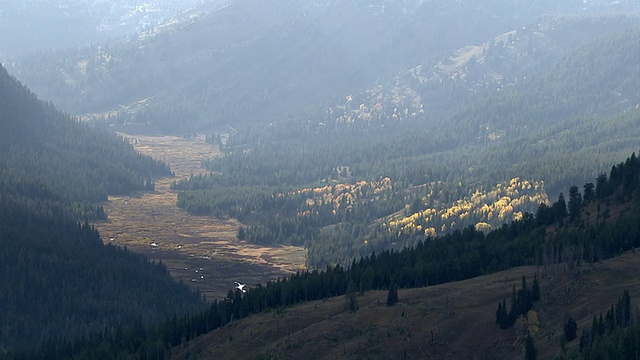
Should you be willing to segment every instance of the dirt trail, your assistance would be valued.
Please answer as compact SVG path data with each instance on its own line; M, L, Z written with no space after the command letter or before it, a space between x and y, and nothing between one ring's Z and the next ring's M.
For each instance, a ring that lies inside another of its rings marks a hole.
M235 238L239 224L236 220L224 220L203 216L194 216L176 206L177 193L169 188L172 181L205 171L200 165L203 159L221 155L218 148L204 142L204 138L188 139L171 136L156 136L126 135L139 151L169 163L176 177L157 179L154 192L143 192L130 196L111 197L104 204L109 220L95 224L104 241L126 246L133 251L140 252L153 259L162 260L176 279L197 287L210 299L223 298L236 280L249 284L264 283L304 268L306 253L305 248L288 246L268 247L258 246L241 241Z

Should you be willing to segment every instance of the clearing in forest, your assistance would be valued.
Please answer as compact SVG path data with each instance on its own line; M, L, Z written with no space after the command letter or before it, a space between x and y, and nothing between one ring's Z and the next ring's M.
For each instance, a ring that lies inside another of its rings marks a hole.
M103 203L109 219L95 224L104 241L123 246L166 264L174 278L198 288L210 299L221 298L227 295L228 290L234 288L233 281L240 281L249 285L267 282L304 268L307 251L303 247L283 246L258 246L236 239L239 222L232 220L224 220L206 216L194 216L176 206L177 192L170 189L171 182L191 175L206 172L201 166L201 160L222 155L216 146L206 143L203 137L191 139L169 136L125 135L138 151L164 161L170 165L175 177L156 179L155 192L142 192L127 196L113 196Z

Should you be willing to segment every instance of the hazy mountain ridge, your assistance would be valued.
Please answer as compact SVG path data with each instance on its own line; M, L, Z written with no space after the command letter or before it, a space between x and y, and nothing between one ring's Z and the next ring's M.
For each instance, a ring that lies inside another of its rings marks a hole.
M136 153L130 144L117 136L91 127L72 118L58 111L50 104L44 103L26 88L8 74L4 68L0 68L0 104L5 111L1 124L0 147L6 155L0 159L3 166L3 174L9 179L13 178L20 182L28 181L41 184L57 194L61 201L83 203L104 200L108 194L123 194L133 191L153 188L153 177L170 174L168 167L163 163ZM93 218L95 214L86 213L78 216Z
M557 71L550 68L563 57L569 58L579 56L574 50L592 42L599 37L604 37L631 26L640 24L638 17L618 16L596 18L559 16L542 18L531 24L489 39L481 44L469 45L459 49L442 60L419 65L389 81L384 82L363 93L347 95L345 102L336 104L336 109L329 109L336 122L407 120L414 118L445 119L458 109L466 107L483 97L502 91L512 92L517 83L527 81L527 77L541 73ZM497 128L488 122L487 135L497 139L506 128ZM495 103L493 98L487 102Z
M70 1L48 0L28 0L16 2L5 2L0 10L0 56L12 56L55 48L73 48L102 42L114 38L152 29L176 20L178 14L204 12L204 0L180 0L176 1L160 0L119 0L115 1L93 0L76 0ZM206 1L210 3L219 3L222 1Z
M52 100L56 105L75 114L117 111L123 106L132 107L139 101L147 99L143 111L136 110L135 121L158 123L168 130L174 128L182 130L238 123L265 123L285 117L309 106L322 106L337 96L360 91L378 80L447 54L465 45L482 43L491 37L520 27L551 8L543 2L521 3L446 3L429 2L411 3L390 1L345 3L319 0L305 3L235 2L175 31L123 44L116 41L76 53L45 54L13 62L9 69L41 96Z

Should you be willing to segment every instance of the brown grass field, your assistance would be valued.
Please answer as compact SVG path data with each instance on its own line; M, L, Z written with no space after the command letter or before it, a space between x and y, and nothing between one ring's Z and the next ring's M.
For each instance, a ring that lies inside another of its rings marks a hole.
M633 309L640 303L640 255L632 253L578 270L562 266L546 273L554 275L541 278L541 299L534 306L538 321L527 325L520 322L513 328L501 330L495 322L495 312L499 301L505 296L509 305L512 285L520 288L522 275L526 276L530 285L537 267L524 267L458 282L422 288L398 290L399 302L390 308L386 306L387 291L371 291L358 298L359 310L353 313L348 310L345 297L311 302L277 311L259 314L234 322L172 350L172 359L434 359L524 359L524 339L527 329L534 334L539 359L551 359L562 353L561 340L563 333L562 327L569 313L578 323L578 337L584 327L590 328L593 316L607 311L610 305L614 304L625 289L630 291ZM578 346L577 339L565 345L569 350Z
M125 135L140 152L165 161L170 165L176 177L156 179L155 191L138 193L131 196L113 196L103 203L109 219L95 224L105 242L123 246L166 264L174 278L198 288L210 299L223 298L234 287L233 280L251 284L267 282L305 267L306 252L305 248L288 246L268 247L258 246L238 240L236 235L239 222L232 220L224 220L203 216L194 216L176 206L177 193L169 188L172 181L205 171L201 166L201 160L222 155L216 146L205 143L203 138L187 139L171 136Z

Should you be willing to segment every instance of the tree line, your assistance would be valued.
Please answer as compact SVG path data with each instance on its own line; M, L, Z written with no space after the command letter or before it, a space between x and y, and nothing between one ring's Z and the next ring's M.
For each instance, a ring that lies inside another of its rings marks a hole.
M171 347L178 345L233 321L260 312L273 310L307 301L316 300L345 294L349 288L362 292L377 289L390 290L391 303L395 300L392 289L426 286L464 279L524 265L539 265L543 268L562 262L596 261L618 255L640 245L640 215L636 212L628 212L620 215L615 221L603 216L592 222L568 221L569 213L565 210L564 224L559 220L552 224L531 214L486 234L471 227L437 238L421 238L414 247L375 253L352 261L350 267L330 266L322 270L299 271L291 276L252 286L246 293L230 290L226 298L212 302L207 310L196 315L175 317L154 328L137 332L135 337L117 338L116 334L131 333L134 329L124 330L82 340L83 346L59 345L53 348L61 358L89 358L98 352L116 358L124 353L122 340L137 357L156 356L168 356ZM581 203L581 217L586 217L585 211L596 205L638 207L640 180L639 162L635 154L613 168L609 175L601 175L594 192L607 195ZM524 277L520 291L513 289L511 309L506 313L506 301L499 304L496 320L508 327L513 318L526 312L540 295L536 278L530 287ZM612 314L607 317L626 319L625 312L613 307ZM563 206L559 199L550 208ZM551 234L547 234L550 228L557 229ZM626 308L624 300L618 307Z
M141 190L150 190L154 188L154 178L171 174L169 167L164 163L135 152L131 144L117 135L94 128L58 111L50 104L42 102L31 92L8 74L5 68L0 68L0 105L4 112L0 128L0 149L3 154L0 158L0 191L22 199L26 202L36 203L41 210L61 206L78 218L104 218L104 211L94 203L108 199L107 195L119 195Z
M305 236L311 236L312 232L297 232L304 235L289 239L280 237L291 225L292 219L274 218L244 194L253 194L255 199L267 199L275 193L339 182L372 181L389 176L393 180L396 193L380 207L389 215L414 202L420 194L416 187L434 184L444 190L436 192L433 201L448 205L469 194L470 189L488 188L517 174L520 178L545 182L544 190L552 197L572 184L583 182L608 169L609 164L635 150L640 134L636 125L640 111L629 106L636 95L630 81L638 71L631 59L639 50L634 38L637 28L630 28L572 51L547 70L517 83L507 91L481 94L467 105L451 107L462 109L452 114L440 114L434 111L421 114L419 121L384 119L373 121L336 122L332 112L313 112L252 129L244 129L223 142L220 136L210 136L211 141L218 141L225 152L224 157L209 160L204 164L214 173L174 184L174 188L181 191L178 205L194 213L248 219L244 233L247 239L263 243L302 243ZM322 266L323 262L333 263L350 258L357 244L340 244L349 233L336 233L336 228L358 228L352 219L343 219L338 227L325 226L313 232L313 241L309 241L311 266ZM598 73L599 85L581 81L585 72ZM363 208L357 221L367 221L377 213ZM605 95L602 88L618 89L621 97ZM366 226L368 241L375 237L371 220ZM567 92L581 96L554 96L553 101L547 101L548 96ZM614 61L606 62L606 51L617 52ZM467 223L462 222L449 231L464 229ZM349 172L337 172L346 167Z
M98 202L110 195L153 189L153 177L170 174L168 166L136 152L130 144L118 136L98 130L56 110L51 104L44 103L0 67L0 106L3 110L0 129L0 357L12 357L17 351L24 358L31 358L30 349L44 349L39 358L51 358L45 350L58 343L67 343L135 324L142 328L157 324L174 314L192 313L203 309L204 301L201 295L174 281L163 264L151 261L124 248L104 244L97 231L87 221L106 218L106 214Z

